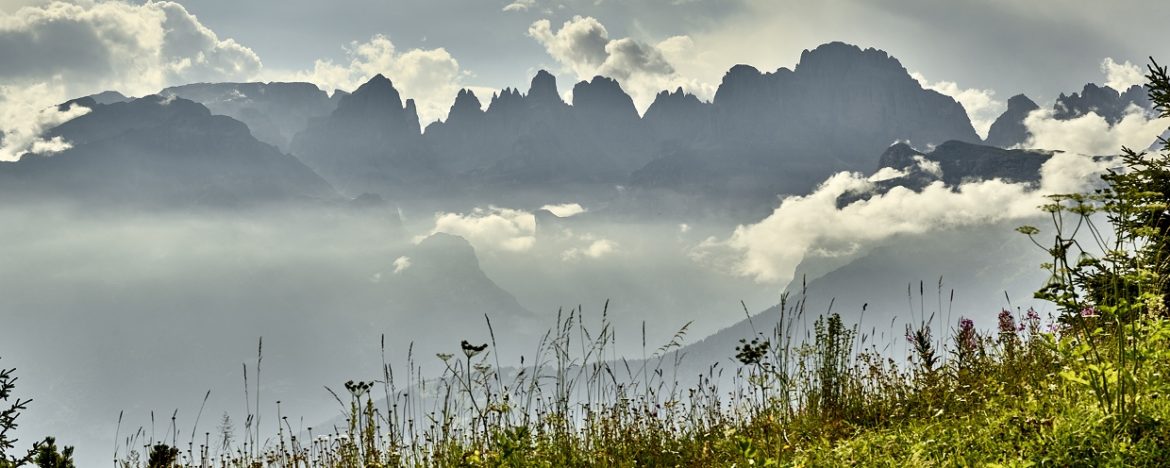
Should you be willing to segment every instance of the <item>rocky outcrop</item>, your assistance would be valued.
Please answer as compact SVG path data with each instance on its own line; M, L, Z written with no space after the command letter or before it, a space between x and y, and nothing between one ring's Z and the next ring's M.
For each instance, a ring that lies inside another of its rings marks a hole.
M1023 122L1030 113L1041 108L1036 103L1023 94L1012 96L1008 101L1007 110L994 121L990 128L985 142L989 145L1004 148L1009 148L1024 144L1031 135Z

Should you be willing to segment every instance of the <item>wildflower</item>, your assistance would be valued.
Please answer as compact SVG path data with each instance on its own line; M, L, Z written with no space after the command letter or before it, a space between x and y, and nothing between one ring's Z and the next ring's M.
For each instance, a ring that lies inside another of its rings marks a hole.
M1094 317L1099 317L1099 312L1095 308L1091 307L1085 307L1080 313L1081 317L1089 318Z
M973 320L969 318L962 317L959 322L959 327L958 334L956 338L961 352L965 353L973 352L977 345L977 338Z
M1025 320L1030 321L1039 321L1041 318L1038 312L1033 308L1029 308L1025 316Z
M372 386L374 382L366 382L349 380L343 386L354 396L360 396L366 393Z
M478 346L470 344L466 339L461 342L461 348L467 358L473 357L486 350L488 345L486 343Z
M453 355L449 353L437 353L436 356L441 360L445 362L449 361L453 356Z
M1011 312L1004 308L998 315L998 329L1001 334L1015 334L1017 330L1015 319Z

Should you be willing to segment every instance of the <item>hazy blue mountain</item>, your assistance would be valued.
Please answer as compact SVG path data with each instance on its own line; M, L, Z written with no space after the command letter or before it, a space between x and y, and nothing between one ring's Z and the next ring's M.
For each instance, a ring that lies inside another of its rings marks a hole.
M424 239L404 254L410 265L397 272L389 271L382 274L380 282L384 287L387 308L397 312L396 328L420 332L430 329L435 337L449 337L447 351L458 351L454 346L463 338L483 336L486 332L485 313L491 318L498 333L505 329L508 339L526 345L543 323L537 323L536 316L522 306L512 294L501 288L483 272L474 248L462 237L438 232ZM433 348L435 339L426 347ZM435 348L432 352L444 351Z
M990 128L985 142L989 145L1004 148L1009 148L1025 143L1030 135L1023 122L1030 113L1041 108L1036 103L1023 94L1012 96L1008 101L1007 110L994 121Z
M390 80L379 74L350 94L342 96L331 114L311 120L305 130L297 134L291 145L291 152L344 193L353 196L368 192L394 199L413 196L427 196L441 173L423 142L416 108L412 99L404 102Z
M165 96L175 96L201 103L214 113L228 116L246 123L256 138L277 147L283 151L287 151L294 135L305 128L310 119L330 114L335 105L324 91L309 83L254 82L250 83L199 83L167 88L159 93Z
M117 204L171 206L213 205L218 206L294 200L333 200L338 196L331 186L293 157L255 139L244 124L229 117L214 115L203 105L180 98L168 98L155 95L129 101L103 105L86 98L78 102L92 108L91 112L52 129L46 137L60 137L73 147L49 156L26 154L16 162L0 163L0 189L11 199L65 199L118 206Z
M1135 85L1122 92L1107 86L1100 86L1090 83L1085 85L1081 92L1068 95L1062 93L1057 99L1054 109L1054 118L1061 120L1066 120L1082 116L1092 112L1098 114L1111 124L1115 124L1121 120L1129 106L1135 105L1143 109L1148 110L1152 108L1152 104L1149 100L1147 92L1143 86Z
M925 146L952 140L980 142L962 106L952 98L920 87L899 61L882 51L833 42L804 52L796 68L765 73L746 65L738 65L727 71L710 106L696 102L679 93L660 95L645 117L665 143L662 156L632 174L630 185L642 190L699 193L711 197L738 200L740 204L770 204L777 194L807 192L831 173L843 170L867 170L873 166L872 157L897 140Z

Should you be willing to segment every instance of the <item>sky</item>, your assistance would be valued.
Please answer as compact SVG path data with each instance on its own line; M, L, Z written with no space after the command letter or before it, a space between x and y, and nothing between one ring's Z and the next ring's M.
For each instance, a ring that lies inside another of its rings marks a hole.
M352 89L378 72L389 76L406 96L417 99L423 120L443 119L459 87L475 89L486 104L491 92L508 86L524 89L537 69L554 71L565 96L575 82L600 74L618 79L642 111L660 89L680 87L710 99L725 70L744 62L766 71L796 65L801 51L834 40L887 50L928 87L952 95L966 105L978 129L983 131L1011 95L1024 92L1040 103L1051 102L1059 93L1077 91L1086 81L1106 82L1105 61L1132 77L1149 56L1170 57L1170 44L1161 37L1158 19L1170 17L1170 2L1131 0L1104 2L1057 0L1014 1L848 0L801 2L766 0L353 0L192 0L176 2L145 2L134 0L0 0L0 123L7 145L30 145L37 130L56 121L55 116L28 117L61 100L112 88L134 96L151 93L166 86L198 81L311 81L326 89Z

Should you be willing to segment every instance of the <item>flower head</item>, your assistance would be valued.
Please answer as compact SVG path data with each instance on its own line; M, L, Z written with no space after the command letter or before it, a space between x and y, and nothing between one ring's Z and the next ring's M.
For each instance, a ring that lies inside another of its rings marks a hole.
M487 349L487 343L477 346L472 344L466 340L461 341L461 348L467 358L471 358Z
M1002 309L998 316L998 329L1001 334L1016 334L1017 328L1013 314L1008 309Z

